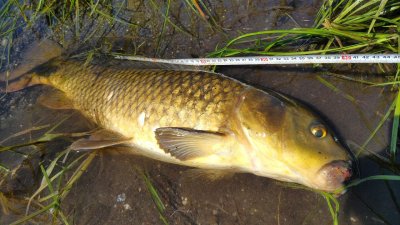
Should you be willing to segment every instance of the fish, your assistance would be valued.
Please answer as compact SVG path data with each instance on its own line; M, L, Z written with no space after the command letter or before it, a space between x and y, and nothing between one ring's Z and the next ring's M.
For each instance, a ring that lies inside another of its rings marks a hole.
M170 163L207 170L240 173L249 173L259 176L300 184L313 189L331 192L344 188L344 184L352 177L352 161L349 152L338 140L332 130L317 113L295 100L291 98L273 91L262 90L219 73L198 70L138 69L104 65L95 63L86 65L78 60L52 59L11 82L7 87L7 92L17 91L33 85L44 85L52 87L52 92L39 98L43 105L56 109L71 108L77 110L103 129L88 138L79 140L71 144L73 149L91 149L123 144L133 147L148 157Z

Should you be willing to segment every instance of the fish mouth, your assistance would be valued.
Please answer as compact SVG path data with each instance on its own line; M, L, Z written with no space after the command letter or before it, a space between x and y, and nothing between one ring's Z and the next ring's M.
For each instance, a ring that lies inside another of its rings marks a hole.
M332 192L339 189L339 188L343 188L344 185L346 181L349 181L352 176L353 172L352 167L352 161L336 160L331 162L324 165L318 172L318 177L322 184L322 185L321 189Z

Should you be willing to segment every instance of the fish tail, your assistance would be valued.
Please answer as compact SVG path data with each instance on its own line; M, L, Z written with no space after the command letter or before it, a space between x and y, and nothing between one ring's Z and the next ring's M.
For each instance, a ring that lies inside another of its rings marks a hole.
M18 91L31 86L42 84L48 85L50 82L48 78L43 76L41 76L35 73L29 73L31 74L26 74L10 82L4 81L5 82L0 82L0 93L5 93Z
M50 65L54 64L55 59L59 58L64 50L55 42L48 39L43 40L34 42L31 45L22 56L22 61L23 63L13 70L0 73L0 93L11 92L17 91L25 88L31 86L39 84L49 84L49 81L47 77L38 75L40 73L36 68L41 67L39 66L50 64Z

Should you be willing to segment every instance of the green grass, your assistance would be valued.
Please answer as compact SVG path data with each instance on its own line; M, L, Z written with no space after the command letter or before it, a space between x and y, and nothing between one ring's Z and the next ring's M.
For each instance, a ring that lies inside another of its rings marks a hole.
M149 174L138 168L136 168L136 170L141 176L144 181L148 191L150 194L153 200L153 201L157 208L159 214L159 218L161 222L165 225L167 225L169 224L166 218L165 217L165 212L166 208L160 197L156 188L151 181L149 177Z
M95 156L96 152L94 152L78 155L72 159L67 161L70 150L66 149L59 153L46 168L42 164L40 167L43 177L41 184L35 192L26 203L27 207L26 212L27 215L12 223L13 225L22 224L35 218L42 214L51 212L54 224L57 221L65 224L69 224L67 218L61 210L60 205L61 202L68 194L73 185L77 182L82 174L88 167ZM33 131L39 131L48 128L50 128L39 137L31 141L17 145L5 146L0 146L0 155L2 151L12 151L19 154L24 154L13 150L23 146L29 146L52 141L61 137L78 137L86 135L88 133L72 133L68 134L64 133L54 133L54 130L71 117L69 115L51 127L48 125L39 126L24 130L8 137L0 141L0 144L29 133ZM0 192L0 204L4 209L7 205L7 198L4 194ZM30 207L33 202L38 210L31 212ZM5 173L13 172L6 166L2 166ZM68 178L64 178L68 171L72 171L72 175Z
M209 8L208 8L203 0L181 0L184 2L188 9L189 9L196 15L203 20L206 21L209 26L210 27L216 30L217 30L221 31L222 29L217 20Z
M366 5L364 1L346 0L338 1L327 0L322 6L318 14L313 28L296 28L288 30L268 30L249 33L241 35L231 40L223 47L210 54L209 56L231 56L241 54L276 55L322 54L349 51L351 52L356 51L360 53L366 51L373 53L383 52L384 51L397 53L399 49L397 28L400 23L400 18L390 15L392 13L398 12L400 8L400 3L394 0L388 1L383 6L378 3L381 1L369 1ZM303 43L307 43L307 47L300 46ZM249 47L236 47L245 44ZM298 51L294 51L293 47L297 47ZM357 10L350 10L355 7ZM290 43L295 43L296 46Z
M319 194L326 202L328 210L331 216L333 225L339 225L340 202L338 201L337 197L340 196L343 191L348 190L354 187L366 182L385 181L400 181L400 176L396 175L375 175L360 179L356 179L352 181L344 187L337 190L332 193L321 191L316 190L300 185L292 183L287 183L282 185L295 189L301 189L310 191ZM373 211L375 215L385 221L385 218L381 215ZM364 202L363 202L368 209L370 206Z
M325 199L331 215L332 219L334 225L339 225L338 216L340 209L340 204L334 195L330 193L324 192L320 192L320 193L324 198Z
M396 159L397 148L398 134L399 125L400 109L400 91L398 91L397 96L395 102L395 106L393 118L392 131L391 141L390 148L391 157L392 161L395 161Z
M171 21L167 18L169 18L169 14L171 2L170 0L167 1L167 5L165 10L166 11L162 13L163 17L164 17L164 21L162 26L161 31L158 37L156 51L155 55L159 55L160 53L160 48L161 40L163 39L164 33L166 29L167 23ZM151 0L151 4L156 8L158 8L157 3L156 5L155 1Z
M69 150L65 150L60 153L45 169L43 165L40 166L43 176L42 182L37 190L30 198L28 202L26 211L27 215L12 223L12 225L23 224L27 221L31 220L44 213L50 213L52 217L52 223L57 223L69 224L68 219L63 213L60 205L63 199L65 199L73 185L78 181L83 172L87 170L88 166L90 165L96 154L96 152L86 153L77 157L66 165L63 165L64 158L68 156ZM36 205L40 205L42 208L30 213L30 206L34 201ZM71 170L73 171L72 175L68 178L65 177L66 173Z
M8 40L7 44L7 48L3 48L0 59L0 69L9 69L10 61L10 52L13 45L13 38L16 31L20 32L28 30L38 24L46 24L38 26L46 26L47 32L46 37L52 37L58 40L63 44L68 44L72 39L79 40L82 46L94 40L100 36L105 36L105 30L119 24L136 29L137 25L121 17L120 14L125 3L123 0L119 5L111 1L105 0L96 1L94 0L38 0L30 1L8 0L0 0L0 40ZM97 22L96 26L88 28L82 25L86 22L91 23ZM74 33L74 37L70 38L70 33Z

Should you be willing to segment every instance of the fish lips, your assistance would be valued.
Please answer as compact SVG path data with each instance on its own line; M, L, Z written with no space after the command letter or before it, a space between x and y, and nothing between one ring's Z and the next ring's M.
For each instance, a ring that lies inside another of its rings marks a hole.
M324 165L318 172L318 177L323 185L322 185L321 189L328 191L333 192L336 190L339 190L344 187L345 183L349 181L353 175L352 162L350 161L338 160L336 160L331 162Z

